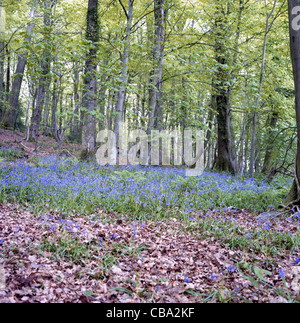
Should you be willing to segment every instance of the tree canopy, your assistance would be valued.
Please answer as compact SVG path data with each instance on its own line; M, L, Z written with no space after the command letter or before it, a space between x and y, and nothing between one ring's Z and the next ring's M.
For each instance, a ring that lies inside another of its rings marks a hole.
M6 17L5 27L1 33L0 89L1 94L0 113L2 127L28 129L28 140L35 140L40 133L52 136L60 143L65 137L82 143L85 150L88 142L94 150L97 131L105 128L117 132L119 121L126 121L130 129L194 129L202 129L205 133L205 167L233 173L265 173L271 177L280 172L290 175L293 171L296 133L294 110L294 93L292 67L290 58L287 1L228 0L224 1L168 0L105 0L99 1L77 0L11 1L1 0L1 7ZM98 6L91 9L92 1Z

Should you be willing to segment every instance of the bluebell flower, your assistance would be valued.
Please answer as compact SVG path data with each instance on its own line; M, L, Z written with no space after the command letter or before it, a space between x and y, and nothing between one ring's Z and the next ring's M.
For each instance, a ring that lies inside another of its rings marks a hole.
M283 271L281 270L283 269L279 269L279 274L280 278L284 279L285 275Z
M231 264L227 269L229 273L232 273L236 271L236 270Z
M292 265L296 265L300 264L300 258L297 258L292 264Z

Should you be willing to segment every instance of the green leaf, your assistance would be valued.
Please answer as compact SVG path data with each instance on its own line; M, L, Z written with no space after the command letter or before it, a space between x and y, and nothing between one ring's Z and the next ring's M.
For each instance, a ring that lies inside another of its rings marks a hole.
M259 285L259 284L253 277L244 275L242 273L242 277L248 280L256 287L260 286Z
M87 297L95 295L94 294L94 292L89 290L87 290L86 289L85 294Z
M254 272L257 277L261 280L266 281L266 280L263 276L264 274L267 275L271 276L272 274L271 272L263 269L259 267L255 266L253 269Z

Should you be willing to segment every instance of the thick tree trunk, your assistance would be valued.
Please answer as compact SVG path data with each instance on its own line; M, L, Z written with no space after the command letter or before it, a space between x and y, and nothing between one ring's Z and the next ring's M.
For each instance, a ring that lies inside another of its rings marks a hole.
M154 128L160 130L162 129L163 118L162 103L162 74L164 55L165 31L164 27L166 14L165 4L165 0L154 0L155 31L153 53L153 59L154 65L153 70L151 74L151 81L152 85L149 92L149 112L150 110L148 125L148 133Z
M14 81L12 86L12 90L10 94L9 102L9 106L6 110L5 114L1 122L1 126L5 128L8 128L13 129L14 127L16 116L18 105L20 92L26 63L26 59L27 55L23 55L19 56L17 67L15 72L16 78L15 76Z
M230 115L228 109L228 95L227 90L219 89L216 96L217 116L217 120L218 126L217 130L218 136L217 143L218 149L218 153L215 167L220 171L224 171L229 172L234 174L235 172L234 164L232 156L231 138L230 125L230 119L229 121Z
M284 202L285 205L288 206L295 204L299 205L300 199L300 138L300 29L298 24L300 12L300 0L288 0L289 20L290 42L291 51L291 55L293 68L295 88L295 107L296 113L297 135L297 153L295 162L294 177L294 181L291 189Z
M275 145L274 140L274 128L275 128L279 117L277 112L275 111L273 111L270 120L269 125L270 131L267 132L271 135L268 135L267 146L264 161L262 171L262 173L269 173L271 169L273 164L274 146Z
M87 55L85 65L84 92L83 106L85 110L83 123L82 144L81 159L88 159L95 155L95 150L96 126L95 112L97 108L97 78L96 74L97 70L97 64L96 60L97 54L97 49L99 38L99 25L98 0L89 0L88 4L87 19L87 30L86 39L90 42L91 46Z
M217 2L215 14L216 15L215 20L215 58L218 65L216 74L213 83L213 87L216 104L217 118L217 158L215 162L215 168L220 171L225 171L235 174L235 168L232 151L231 130L230 92L230 76L226 68L229 62L226 39L228 38L227 23L227 17L224 11Z
M4 43L2 40L0 43L0 123L4 112L4 88L3 84L4 78L4 54L3 56ZM1 1L0 4L1 6Z

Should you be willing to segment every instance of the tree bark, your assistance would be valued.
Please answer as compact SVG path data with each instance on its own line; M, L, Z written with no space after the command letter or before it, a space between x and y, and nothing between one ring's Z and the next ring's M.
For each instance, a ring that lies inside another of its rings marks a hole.
M97 108L97 64L96 60L97 56L97 49L99 38L99 23L98 0L89 0L88 4L87 19L87 29L86 38L89 42L91 46L87 55L85 65L84 90L84 98L83 102L84 112L81 158L84 159L88 159L94 156L95 152L96 125L95 112Z
M255 104L255 110L253 113L253 127L251 145L250 169L249 172L250 176L252 177L254 173L255 162L256 148L256 140L257 118L257 112L259 108L259 106L261 95L264 75L265 65L266 52L267 46L268 34L272 25L273 22L269 23L270 19L274 12L277 2L277 0L274 0L273 5L273 7L269 15L268 11L267 4L265 1L266 16L265 33L264 37L263 50L261 67L259 81L259 87L257 96Z
M56 112L57 112L58 102L58 95L59 79L57 78L54 83L53 86L52 98L51 109L51 133L57 142L61 141L60 140L58 132L58 124Z
M24 74L28 52L22 54L18 57L18 61L15 73L14 82L13 80L12 89L9 98L9 108L6 109L4 116L1 122L1 127L13 129L14 128L17 111L19 100L20 92ZM31 34L34 28L35 24L32 23L27 26L27 32L26 41L31 41ZM35 10L33 9L30 14L31 18L34 19L35 15Z
M296 113L297 135L297 154L295 160L294 177L294 181L291 189L284 202L284 206L291 206L297 204L299 205L300 199L300 184L299 186L300 178L300 29L297 23L297 18L299 21L300 9L300 0L288 0L289 21L290 43L292 63L293 69L294 78L295 94L295 109Z
M4 78L4 54L3 56L4 43L2 40L0 43L0 123L4 112L4 103L3 105L4 99L4 88L3 84ZM1 1L0 4L1 6Z
M6 95L6 101L9 102L10 91L11 75L11 57L10 52L7 46L6 50L7 58L7 62L6 79L6 85L5 89Z
M270 135L268 136L267 145L264 161L262 171L262 173L266 173L265 174L269 173L272 167L273 162L274 148L274 129L276 126L279 116L277 112L275 111L273 111L268 125L270 129L268 132Z
M227 49L226 39L228 38L227 23L227 16L220 4L217 2L215 14L215 58L218 65L217 71L213 83L213 87L216 105L217 117L217 158L215 162L215 168L220 171L226 171L235 174L235 168L232 151L231 130L230 92L230 77L225 67L228 66L229 60Z
M129 59L130 41L130 36L132 24L133 16L133 6L134 0L129 0L128 5L128 10L126 13L127 19L126 32L125 41L125 45L124 50L121 56L122 72L122 82L118 92L116 108L115 110L116 114L114 121L114 132L117 138L119 137L120 127L120 123L122 119L124 108L125 99L126 93L126 88L128 81L128 63ZM121 5L123 3L120 1Z
M46 90L47 87L49 87L49 79L51 59L50 44L48 44L49 40L47 40L47 36L50 36L51 16L52 12L51 3L55 0L44 0L44 43L45 49L43 55L41 66L41 75L39 81L37 96L35 109L33 111L31 121L30 137L33 141L37 140L39 130L42 117L42 113L44 105Z
M148 125L148 133L154 128L160 130L162 129L163 118L162 103L162 74L164 55L165 31L164 25L165 25L166 10L165 7L165 0L154 0L155 31L153 53L153 59L154 65L151 77L151 82L152 84L149 93L149 112L150 110Z

